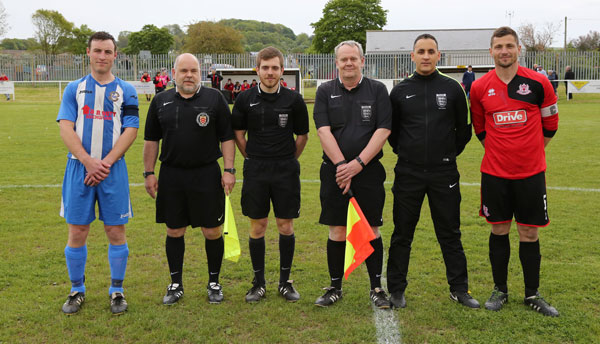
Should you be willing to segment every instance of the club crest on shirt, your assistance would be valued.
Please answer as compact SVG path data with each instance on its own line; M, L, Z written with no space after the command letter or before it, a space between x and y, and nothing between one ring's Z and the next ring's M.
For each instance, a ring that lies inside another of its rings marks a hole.
M362 105L361 108L361 118L363 122L370 122L372 115L372 109L371 105Z
M206 127L209 123L209 117L207 113L205 112L201 112L203 113L199 113L196 118L196 121L200 127Z
M279 114L278 117L278 125L282 128L286 127L286 126L288 122L289 115L287 114Z
M447 104L447 99L446 94L436 94L436 102L439 108L444 110Z
M119 100L120 94L116 91L112 91L111 93L110 91L109 98L114 102L115 102Z
M515 92L521 95L527 95L533 92L529 89L529 85L527 84L520 84L519 87L519 89Z
M495 89L492 88L488 90L488 96L494 96L495 94Z

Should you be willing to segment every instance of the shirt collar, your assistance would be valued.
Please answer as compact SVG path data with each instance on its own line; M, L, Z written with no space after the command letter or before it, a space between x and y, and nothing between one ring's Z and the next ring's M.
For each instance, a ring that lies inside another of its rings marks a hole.
M361 75L361 77L358 83L352 90L359 88L359 87L362 83L364 79L364 75ZM344 85L340 77L338 75L339 86L347 90Z
M200 84L197 90L193 96L191 97L190 98L194 97L199 93L201 88L202 88L202 85ZM190 99L188 98L186 98L182 97L178 90L177 84L175 87L176 92L180 97L186 99Z
M261 82L260 84L259 82L256 87L258 87L258 93L261 94L263 93L260 87ZM278 87L277 92L274 93L279 94L281 89L281 84L278 84Z

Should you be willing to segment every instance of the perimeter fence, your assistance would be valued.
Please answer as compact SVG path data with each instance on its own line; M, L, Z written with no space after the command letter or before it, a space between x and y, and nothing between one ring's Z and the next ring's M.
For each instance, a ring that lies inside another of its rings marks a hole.
M0 72L5 73L12 81L46 81L75 80L89 73L89 60L86 55L63 54L59 55L18 55L0 54ZM550 51L546 52L527 52L520 57L520 65L531 67L535 63L543 66L545 70L556 70L559 79L563 77L566 66L571 66L576 79L594 80L600 78L600 52L560 51ZM148 71L151 76L165 67L169 72L175 60L176 54L154 55L147 57L119 54L113 68L113 73L120 78L126 80L139 80L143 72ZM415 69L409 53L399 54L367 54L364 72L365 76L377 79L402 79ZM337 74L333 54L289 54L285 56L284 68L300 68L302 79L333 79ZM244 54L196 54L201 64L201 73L205 81L211 67L222 68L253 68L255 64L255 54L248 53ZM486 53L452 53L443 53L438 66L463 66L468 65L493 66L493 59Z

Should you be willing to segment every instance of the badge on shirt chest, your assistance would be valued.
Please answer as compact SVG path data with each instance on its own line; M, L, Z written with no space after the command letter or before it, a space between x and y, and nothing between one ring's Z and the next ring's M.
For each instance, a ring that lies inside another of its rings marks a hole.
M196 121L200 127L206 127L209 123L209 117L207 113L206 112L202 112L198 114L196 118Z
M114 91L112 91L111 93L110 91L109 97L113 102L117 102L119 100L120 94L118 92Z
M371 105L362 105L361 108L361 118L363 122L370 122L372 115L372 109Z
M278 124L281 128L285 128L288 122L289 115L287 114L279 114L278 117Z
M436 102L438 106L439 109L445 109L447 104L447 98L446 94L436 94Z

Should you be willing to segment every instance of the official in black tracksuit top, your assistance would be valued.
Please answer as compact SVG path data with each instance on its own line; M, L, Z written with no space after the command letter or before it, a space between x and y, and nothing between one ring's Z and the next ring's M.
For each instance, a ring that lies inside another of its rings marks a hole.
M468 294L467 264L460 237L460 187L456 159L471 138L471 129L467 99L464 90L457 81L439 72L435 67L440 55L435 38L427 33L417 37L411 56L416 65L415 73L394 87L390 95L392 106L392 131L388 141L399 158L395 167L393 218L395 225L391 240L387 269L388 288L391 294L391 302L396 307L406 307L404 292L406 288L411 245L425 195L427 195L436 234L444 258L451 299L472 308L479 308L479 303Z
M297 159L307 143L309 127L307 108L301 94L280 86L279 80L283 72L283 54L275 47L266 47L257 54L256 69L261 82L258 87L254 87L240 93L235 102L232 115L232 122L238 148L244 157L244 178L241 201L243 215L250 217L250 229L249 248L254 274L254 283L244 299L248 302L259 302L266 294L265 267L265 237L271 200L279 233L280 275L278 291L289 302L296 302L300 297L289 278L294 254L295 242L293 219L298 217L300 212L300 166Z

